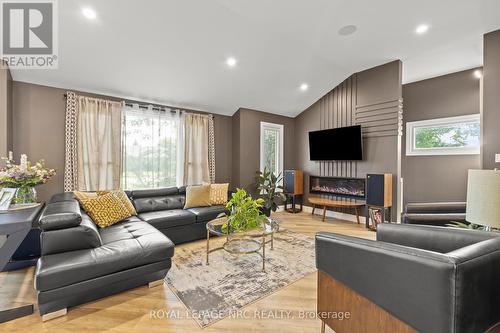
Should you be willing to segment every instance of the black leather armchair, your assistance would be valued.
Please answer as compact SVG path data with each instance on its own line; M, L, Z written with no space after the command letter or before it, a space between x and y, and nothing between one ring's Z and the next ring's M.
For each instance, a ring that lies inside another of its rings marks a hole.
M466 210L466 202L438 202L436 203L408 203L405 208L405 211L403 215L403 223L410 224L432 225L439 226L445 226L453 222L465 222Z
M483 332L500 321L500 233L427 226L392 224L381 224L377 231L377 241L363 239L328 233L317 233L316 238L316 253L317 267L320 272L366 299L408 326L420 332L433 333L466 333ZM333 290L331 295L322 295L318 292L318 306L339 297ZM366 332L380 332L381 322L371 322ZM352 313L352 318L367 318L360 313ZM329 326L336 330L335 321L328 321ZM363 311L362 307L352 311ZM317 290L327 290L319 286Z

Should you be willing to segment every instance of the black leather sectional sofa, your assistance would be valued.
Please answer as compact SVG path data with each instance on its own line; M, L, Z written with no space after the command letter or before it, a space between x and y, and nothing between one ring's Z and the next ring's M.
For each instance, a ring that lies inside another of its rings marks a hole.
M221 205L183 209L185 203L186 187L173 187L148 190L139 190L127 191L138 213L137 217L142 220L152 225L163 233L176 244L192 241L206 237L206 223L215 218L221 213L226 211L225 206Z
M180 243L202 238L206 236L206 223L225 210L225 206L215 206L183 209L186 189L173 187L160 189L128 191L127 193L139 214L106 228L98 228L81 208L73 193L69 192L54 195L46 207L40 218L41 240L41 256L37 264L35 275L35 287L37 291L40 314L49 319L53 313L64 314L67 308L155 281L163 279L171 266L171 258L174 253L174 243Z
M435 225L433 226L446 226L454 222L458 222L465 223L466 211L466 202L438 202L436 203L408 203L403 214L403 223L408 224Z

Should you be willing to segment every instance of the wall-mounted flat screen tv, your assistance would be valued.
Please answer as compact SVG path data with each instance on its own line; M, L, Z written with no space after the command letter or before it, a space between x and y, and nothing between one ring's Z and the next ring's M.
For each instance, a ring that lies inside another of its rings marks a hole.
M309 132L309 138L310 160L315 161L346 160L363 160L363 143L361 129L360 125Z

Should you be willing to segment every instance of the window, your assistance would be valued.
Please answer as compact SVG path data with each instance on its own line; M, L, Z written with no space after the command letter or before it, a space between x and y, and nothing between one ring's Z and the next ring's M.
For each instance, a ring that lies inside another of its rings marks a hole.
M455 155L476 154L480 154L480 114L461 116L420 121L408 122L406 126L406 155Z
M284 127L283 125L264 122L261 122L260 141L260 169L263 170L266 168L272 171L276 174L283 172L283 149L284 143L283 137Z
M122 188L129 189L136 189L177 186L180 169L178 166L179 148L181 125L179 113L173 113L169 109L160 111L151 109L141 109L137 106L131 107L124 107L123 114L122 173Z

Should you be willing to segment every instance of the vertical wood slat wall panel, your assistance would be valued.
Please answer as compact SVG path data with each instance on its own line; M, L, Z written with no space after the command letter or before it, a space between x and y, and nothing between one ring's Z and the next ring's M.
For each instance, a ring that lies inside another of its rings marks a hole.
M356 113L356 78L354 74L324 96L318 101L318 105L320 116L320 129L325 129L336 128L355 125ZM319 163L319 176L346 177L357 177L357 161L324 161ZM345 213L352 213L347 209L333 209ZM352 201L352 199L346 199L342 198L342 200L347 200Z

